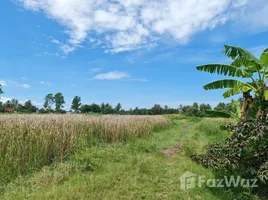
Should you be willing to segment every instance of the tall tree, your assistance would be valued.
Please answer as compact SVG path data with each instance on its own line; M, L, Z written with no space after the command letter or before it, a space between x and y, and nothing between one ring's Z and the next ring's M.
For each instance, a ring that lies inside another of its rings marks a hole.
M46 95L45 99L43 100L45 100L44 105L44 109L48 110L52 110L52 107L54 103L55 103L53 94L49 93L51 94Z
M75 96L72 102L72 104L71 109L73 109L77 114L81 105L81 97L77 96Z
M12 108L12 105L11 100L7 100L4 105L6 108Z
M101 113L103 113L104 115L105 111L105 106L106 108L105 103L102 103L100 107L101 109Z
M118 114L119 114L121 109L122 109L122 107L120 103L118 103L115 108L115 113Z
M54 98L55 104L55 110L56 112L60 112L63 110L61 110L64 106L65 102L64 97L62 94L63 93L58 92L60 93L55 94Z
M111 106L108 102L106 105L105 103L105 108L103 114L113 114L114 110L112 106L112 104Z
M14 110L18 110L19 105L19 101L16 99L12 99L11 102L11 106Z
M31 100L27 100L24 104L24 106L27 111L27 112L32 113L37 111L38 110L37 107L32 104Z

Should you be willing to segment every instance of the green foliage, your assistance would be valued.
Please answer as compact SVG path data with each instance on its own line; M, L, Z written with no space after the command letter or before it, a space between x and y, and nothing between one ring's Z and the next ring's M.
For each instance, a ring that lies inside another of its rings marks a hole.
M247 76L250 77L250 76L247 72L242 69L237 67L237 66L222 64L207 64L209 65L205 65L199 66L198 65L197 70L212 73L216 73L220 75L230 76L235 77L243 77Z
M227 118L231 118L231 114L224 111L212 110L206 110L206 113L211 117L216 117Z
M258 58L257 58L247 50L240 47L225 45L224 48L224 54L228 57L234 61L229 65L223 64L210 64L197 67L197 70L212 73L216 73L220 75L230 76L233 77L250 78L252 82L244 82L240 80L232 79L217 80L217 81L208 84L204 86L205 90L219 89L228 88L228 90L222 95L226 98L241 93L251 92L252 91L257 94L261 91L266 83L267 78L268 74L267 72L268 56L268 49L264 50L259 60ZM255 80L256 76L258 76L259 80Z
M183 114L187 116L204 117L206 117L210 116L207 112L207 110L211 110L211 106L208 104L201 104L199 107L198 103L194 102L192 106L183 106L180 108L181 114Z
M232 90L228 90L223 94L224 98L227 98L236 94L238 94L242 92L254 91L258 91L257 90L251 83L244 82L237 80L227 79L223 79L225 80L219 80L208 84L203 87L206 90L211 90L218 89L229 88Z
M240 120L239 119L241 118L241 103L238 101L232 101L232 103L230 104L220 103L213 109L215 110L206 110L207 113L212 117L232 118Z
M122 108L121 104L119 103L118 103L115 108L115 112L118 114L120 114L120 112Z
M135 109L131 109L127 110L122 109L122 106L119 102L113 109L113 106L111 104L107 103L102 103L100 106L94 103L90 105L86 104L82 105L80 109L81 113L92 113L111 114L130 115L153 115L172 114L179 114L179 109L171 108L170 108L167 106L161 107L161 105L157 104L156 104L150 109L144 108L140 108L136 107ZM210 106L209 105L205 105L205 107L210 108Z
M59 113L62 113L62 110L60 110L64 107L63 105L65 104L64 95L63 97L62 93L58 92L60 93L55 94L54 98L55 106L55 111Z
M77 96L75 96L72 102L72 104L71 109L72 109L77 113L78 112L81 105L81 97Z
M260 57L260 61L264 66L268 66L268 48L264 50Z
M253 178L257 176L264 181L268 181L268 175L267 171L268 167L267 163L268 161L268 118L261 117L261 118L254 119L246 121L239 122L237 125L229 127L232 133L231 137L227 138L224 142L219 142L208 146L206 155L193 155L193 160L203 165L203 166L211 168L215 170L226 170L234 172L235 171L239 174L248 178Z
M175 126L170 129L161 132L153 133L150 139L141 139L110 144L100 143L93 145L88 145L76 152L63 163L56 163L50 167L46 167L30 176L21 178L13 183L4 186L5 191L0 197L1 200L7 200L14 199L18 200L29 199L64 199L68 200L77 199L147 199L163 200L176 199L195 199L204 200L233 199L238 198L242 190L238 193L222 188L218 188L214 190L205 187L199 188L195 188L185 191L180 190L180 186L179 177L183 175L187 170L197 174L204 175L208 178L215 178L210 169L205 169L201 166L195 163L183 152L179 152L172 158L168 158L163 155L160 150L166 147L172 146L178 143L187 144L195 149L202 150L202 145L210 141L215 141L219 137L208 136L194 127L196 122L192 122L188 117L174 121ZM210 123L202 121L199 123ZM223 134L214 134L218 136ZM184 129L187 125L188 129ZM195 135L199 132L198 136Z
M52 110L52 107L54 104L55 103L53 94L49 93L51 94L46 95L45 99L43 100L45 100L44 105L44 109L50 111Z
M268 102L264 97L264 92L266 91L261 91L258 96L257 94L254 99L253 103L248 113L248 117L249 119L254 118L252 119L256 118L257 115L267 115L268 113ZM261 110L261 114L260 112Z
M31 100L27 100L24 104L18 103L20 102L16 99L13 99L9 100L4 103L0 102L0 112L7 112L12 113L16 112L21 113L34 113L38 111L38 108L34 105L32 104Z

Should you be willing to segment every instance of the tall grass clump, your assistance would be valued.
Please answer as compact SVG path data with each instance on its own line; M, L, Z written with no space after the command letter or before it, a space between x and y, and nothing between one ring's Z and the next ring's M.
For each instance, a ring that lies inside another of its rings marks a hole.
M232 122L234 120L220 118L216 119L206 118L202 118L204 119L200 119L197 123L193 124L193 130L190 134L185 137L184 141L184 145L185 151L189 157L190 156L196 154L205 153L205 147L209 144L218 141L222 141L228 137L229 133L225 130L227 124Z
M43 166L48 165L55 161L61 161L69 155L74 152L80 139L85 137L90 140L90 138L99 139L106 142L111 142L132 139L149 136L152 130L156 127L164 128L169 126L169 122L165 117L159 116L117 116L113 115L107 116L68 115L18 115L0 115L0 179L1 183L7 182L11 179L19 175L23 175L39 169Z

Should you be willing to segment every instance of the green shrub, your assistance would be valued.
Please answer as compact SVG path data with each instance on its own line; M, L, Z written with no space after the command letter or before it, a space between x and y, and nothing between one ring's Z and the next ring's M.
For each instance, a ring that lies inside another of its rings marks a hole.
M227 139L223 142L219 142L208 146L207 149L207 153L204 155L196 155L192 156L193 160L203 165L203 166L211 168L215 170L226 170L233 173L236 173L248 178L253 178L258 177L265 185L268 180L268 150L267 152L268 144L268 117L261 117L261 118L244 121L240 122L234 126L230 126L229 128L233 135ZM262 184L260 180L258 184Z

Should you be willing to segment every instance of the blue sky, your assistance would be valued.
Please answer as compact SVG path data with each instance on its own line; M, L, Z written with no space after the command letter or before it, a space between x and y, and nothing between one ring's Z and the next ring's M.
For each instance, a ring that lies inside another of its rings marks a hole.
M181 104L191 104L195 101L216 104L220 101L230 101L222 99L222 91L203 91L202 86L207 83L218 79L219 77L197 71L195 67L202 64L211 63L229 63L222 54L223 44L238 45L250 49L254 54L258 55L267 47L268 25L266 18L268 11L268 2L264 0L251 1L247 0L190 0L186 2L181 0L97 0L71 0L67 1L57 0L7 0L0 3L0 23L1 27L0 36L0 67L1 71L0 82L3 86L4 93L1 100L16 98L22 101L30 99L37 105L41 105L46 94L51 93L62 92L66 100L66 109L75 95L81 96L83 103L94 103L108 102L114 105L120 101L124 108L138 107L150 107L157 103L177 108Z

